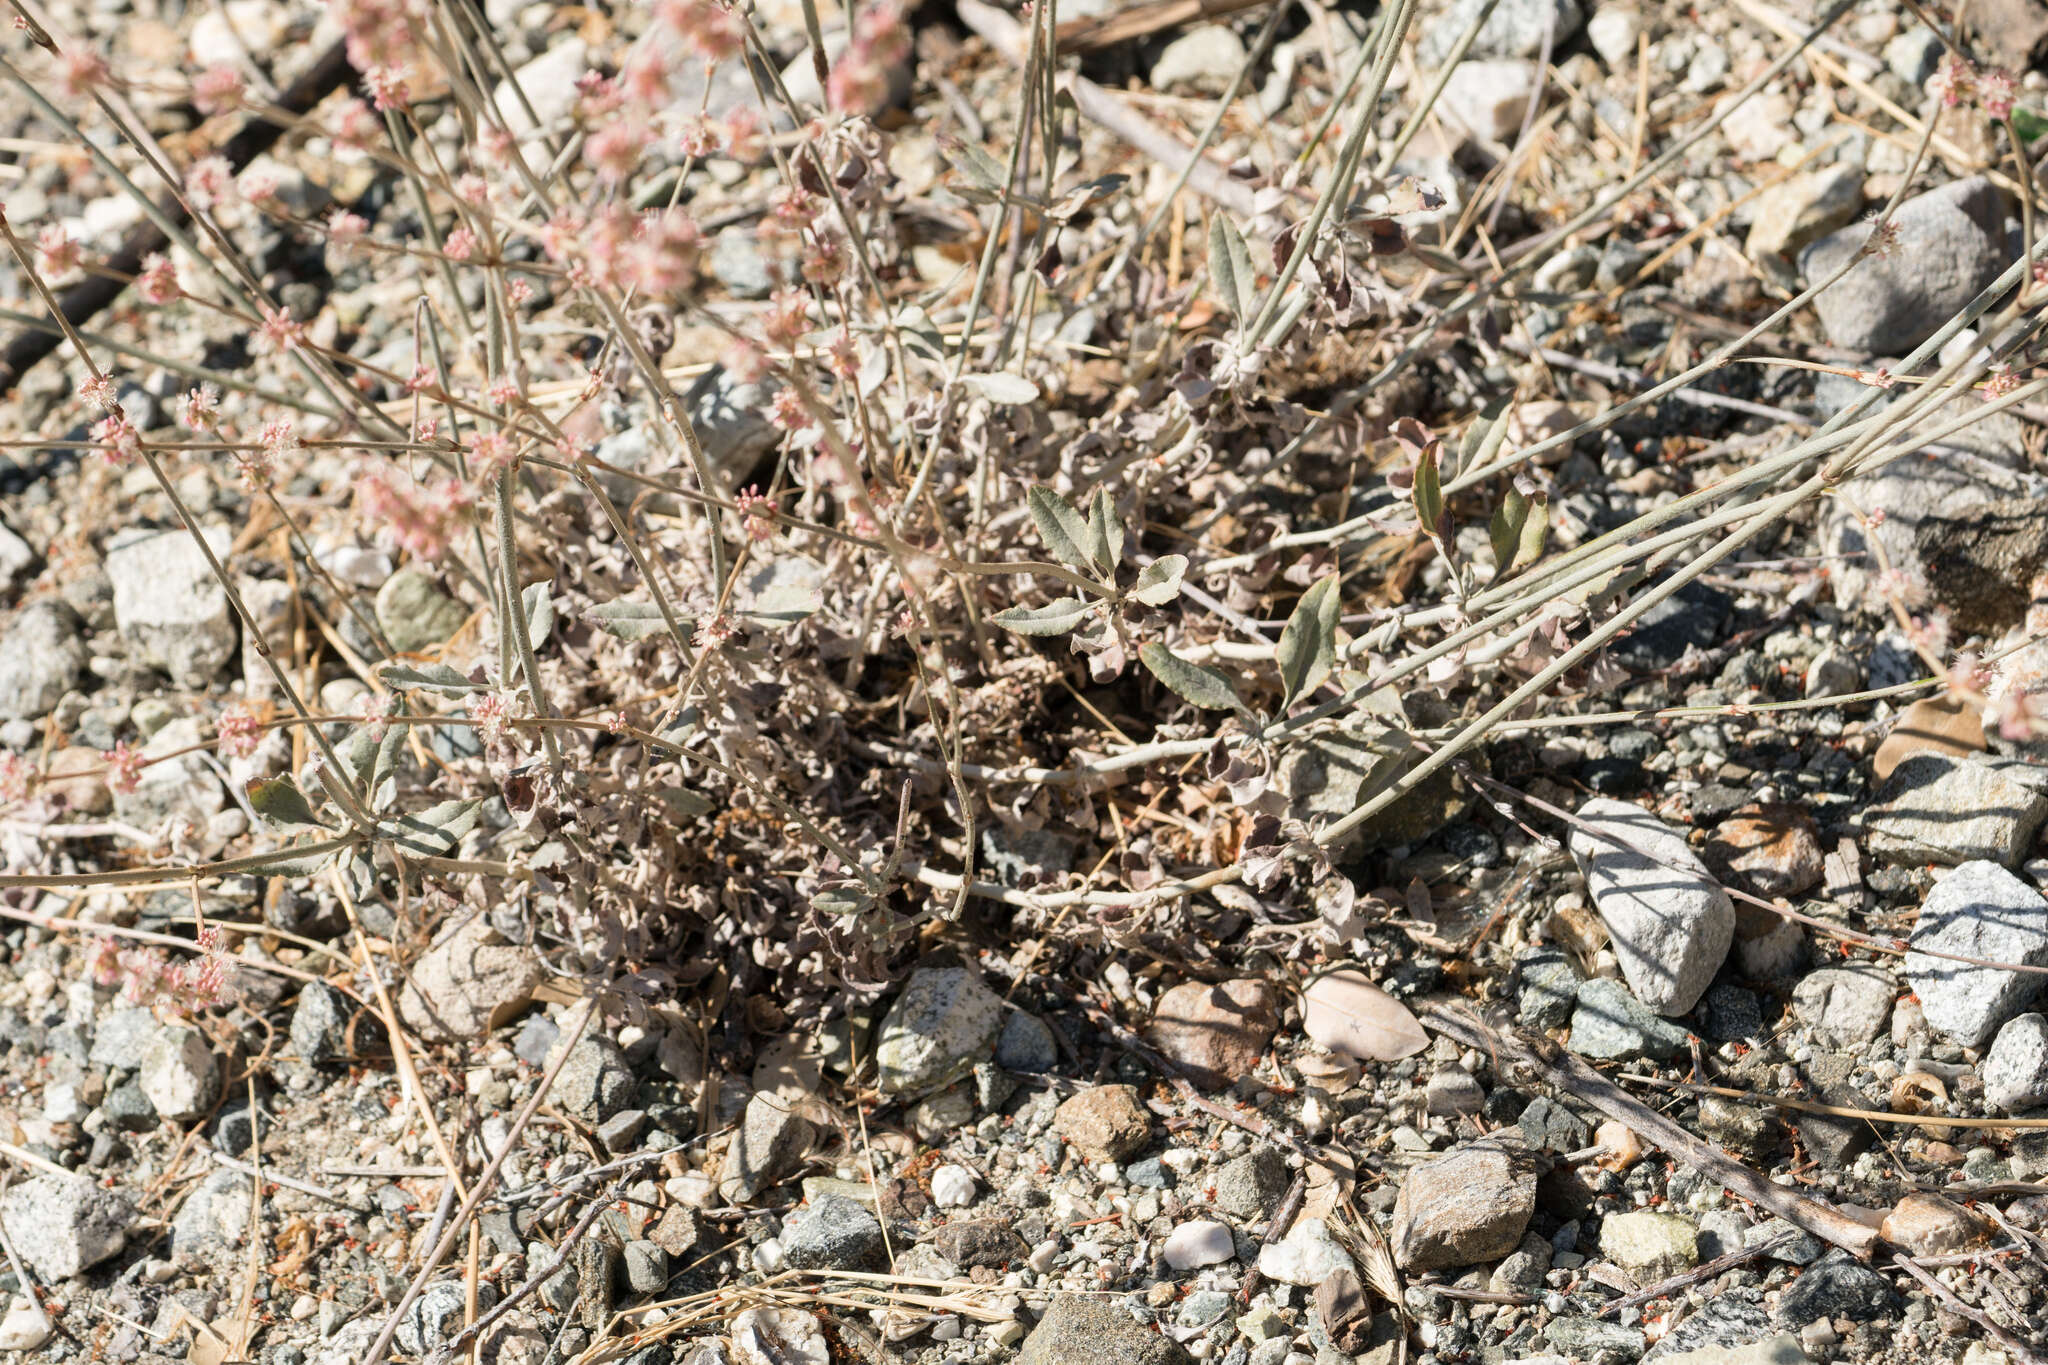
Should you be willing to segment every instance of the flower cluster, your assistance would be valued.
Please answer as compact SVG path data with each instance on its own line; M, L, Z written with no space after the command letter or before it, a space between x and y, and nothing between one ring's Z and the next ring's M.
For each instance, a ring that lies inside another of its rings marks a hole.
M832 67L826 92L833 110L849 114L867 114L886 101L891 72L904 65L910 54L910 39L899 0L883 0L862 9L853 20L851 41Z
M221 756L231 760L249 757L255 753L261 742L264 731L263 722L254 710L244 705L231 706L217 721L218 750Z
M224 1000L229 965L219 928L208 923L198 933L199 957L170 960L159 950L141 945L121 946L113 937L101 936L94 940L87 959L87 969L94 983L104 988L120 987L123 997L133 1003L147 1003L175 1014L190 1015Z
M1999 66L1982 71L1961 55L1951 54L1930 83L1930 89L1946 106L1951 108L1974 104L1992 119L2002 121L2010 115L2016 101L2017 85L2011 73Z
M143 755L138 751L130 748L125 741L118 741L114 749L105 753L106 783L110 790L119 794L132 794L139 786L141 771L145 762Z
M445 555L453 537L467 522L473 496L467 486L455 479L444 479L424 486L389 464L368 463L357 483L357 507L369 525L389 534L398 546L413 557L430 563Z

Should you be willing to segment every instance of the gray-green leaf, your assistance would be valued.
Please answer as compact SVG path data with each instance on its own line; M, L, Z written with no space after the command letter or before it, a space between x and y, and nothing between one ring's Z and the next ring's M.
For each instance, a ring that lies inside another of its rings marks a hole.
M1256 275L1247 245L1238 229L1225 212L1218 211L1211 217L1209 265L1218 301L1232 312L1241 324L1249 322L1255 312L1257 301Z
M327 828L314 814L309 802L292 777L285 775L265 780L251 780L244 789L251 808L266 824L279 829L306 827Z
M1020 375L1008 372L987 372L961 375L961 383L980 396L989 400L992 404L1012 406L1032 403L1039 400L1041 392L1034 382Z
M989 618L994 624L1018 634L1036 636L1054 636L1066 633L1078 626L1096 604L1077 597L1070 597L1056 600L1038 607L1020 607L1008 609Z
M1243 710L1243 705L1228 677L1220 671L1179 658L1157 641L1146 643L1140 650L1140 661L1164 684L1183 699L1200 708L1211 710Z
M744 614L774 626L793 625L822 608L824 569L814 561L794 554L769 562L750 572L740 587L738 609Z
M1129 593L1132 598L1148 606L1162 606L1174 600L1180 593L1188 561L1184 555L1168 554L1159 557L1141 571Z
M527 620L529 642L533 650L538 653L551 632L555 614L549 586L545 581L527 585L522 594Z
M1335 660L1335 637L1341 611L1338 575L1333 573L1315 583L1299 600L1282 633L1275 652L1283 683L1283 709L1316 689L1328 676Z
M421 688L445 695L454 696L485 690L488 685L471 682L464 674L447 664L429 664L413 666L390 664L379 670L379 676L386 686L395 689Z
M667 626L658 605L648 602L616 600L594 605L584 612L585 617L608 634L627 642L636 642L664 632ZM683 623L687 632L689 623Z
M1125 539L1123 526L1115 511L1113 501L1106 489L1098 488L1090 500L1088 522L1089 537L1087 548L1099 572L1106 577L1111 576L1121 563Z
M1438 461L1439 446L1432 440L1422 451L1415 469L1412 493L1413 504L1425 534L1433 538L1441 539L1444 499L1442 494Z
M1468 476L1472 471L1485 468L1495 458L1508 433L1508 417L1512 404L1511 398L1496 398L1484 407L1479 417L1469 425L1460 440L1455 473Z
M1049 552L1059 561L1074 569L1089 573L1093 568L1087 549L1089 534L1087 521L1076 509L1055 491L1045 486L1035 486L1028 491L1027 500L1031 515Z

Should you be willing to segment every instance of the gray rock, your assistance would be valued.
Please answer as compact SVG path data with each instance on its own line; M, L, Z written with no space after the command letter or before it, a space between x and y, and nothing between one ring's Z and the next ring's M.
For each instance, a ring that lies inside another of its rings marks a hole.
M1577 812L1584 825L1574 828L1569 845L1585 875L1596 908L1609 931L1623 974L1638 1000L1655 1013L1668 1016L1686 1013L1699 1000L1726 956L1736 926L1732 902L1679 834L1645 810L1614 799L1595 797Z
M432 576L408 567L393 573L378 590L375 601L375 617L393 648L402 653L422 651L446 641L468 620L469 609L441 589Z
M1924 25L1915 23L1898 33L1885 45L1882 55L1889 70L1900 79L1917 90L1934 75L1945 49L1940 37Z
M137 1082L160 1117L175 1122L189 1121L208 1113L220 1096L221 1078L219 1062L205 1035L195 1028L176 1026L163 1028L144 1050Z
M164 725L142 747L142 753L153 761L140 769L134 789L113 792L114 810L121 820L149 830L171 821L182 821L196 831L203 831L213 817L226 807L228 796L217 777L198 752L177 753L203 744L204 737L196 720L184 717Z
M40 558L32 546L3 521L0 521L0 593L11 592L30 577Z
M1794 991L1793 1003L1796 1014L1810 1026L1817 1044L1832 1051L1850 1050L1865 1044L1885 1031L1898 985L1890 973L1870 966L1819 969L1809 974Z
M1900 761L1863 816L1869 851L1890 864L1917 865L1931 860L1954 864L1982 859L2016 867L2023 861L2048 814L2048 796L2012 766L1986 757L1965 757L1922 751Z
M825 1194L815 1199L786 1223L780 1239L789 1265L798 1269L870 1270L881 1267L884 1250L883 1230L873 1213L851 1199L835 1194Z
M1059 1061L1059 1049L1050 1027L1035 1016L1019 1010L1006 1011L1002 1028L995 1045L994 1058L996 1064L1010 1071L1031 1074L1042 1074L1052 1071Z
M1524 1026L1544 1031L1562 1026L1568 1022L1576 1003L1580 977L1565 953L1555 949L1540 949L1526 955L1521 961L1518 1019Z
M1398 1265L1411 1272L1459 1267L1504 1257L1519 1246L1535 1207L1537 1174L1529 1154L1491 1137L1458 1147L1442 1157L1415 1167L1405 1178L1393 1211L1392 1248Z
M1663 1357L1671 1365L1809 1365L1809 1359L1798 1338L1788 1333L1782 1333L1748 1345L1737 1347L1710 1346L1691 1353Z
M62 602L47 599L27 606L0 637L0 720L40 720L83 678L88 656L76 614Z
M1586 24L1588 40L1610 70L1632 69L1637 59L1638 39L1641 29L1641 18L1634 7L1625 3L1609 3L1599 7Z
M1527 1105L1516 1120L1527 1146L1534 1151L1543 1151L1561 1155L1587 1147L1591 1143L1592 1129L1586 1120L1565 1106L1546 1096L1538 1096Z
M424 953L415 963L397 1004L402 1021L425 1040L437 1042L476 1037L506 1023L529 1005L546 972L532 947L504 942L484 915L477 915Z
M915 1096L939 1089L969 1074L976 1063L990 1057L1005 1020L1002 1002L972 970L960 967L919 968L913 972L882 1022L875 1052L880 1090L891 1095Z
M776 273L770 257L762 246L759 232L751 225L738 224L722 229L714 239L708 262L712 274L734 297L744 299L765 299L773 292L776 282Z
M43 1281L60 1280L79 1274L121 1252L138 1214L125 1197L88 1179L45 1174L13 1185L0 1195L0 1215L20 1256Z
M1999 1030L1980 1068L1987 1103L2009 1113L2048 1106L2048 1017L2030 1012L2009 1020Z
M1291 1173L1283 1155L1276 1148L1260 1147L1233 1158L1218 1169L1214 1183L1214 1203L1217 1208L1243 1221L1257 1221L1266 1217L1291 1183Z
M1085 1361L1092 1365L1191 1365L1192 1358L1178 1342L1135 1320L1120 1304L1070 1295L1057 1296L1023 1344L1017 1365L1072 1365Z
M1737 1208L1723 1207L1703 1212L1699 1222L1696 1243L1698 1255L1703 1263L1745 1248L1745 1236L1751 1225L1747 1216Z
M1869 355L1903 353L1927 339L1998 275L2010 260L2003 229L2004 208L1998 191L1982 175L1951 183L1906 201L1894 216L1898 247L1882 256L1866 256L1815 299L1815 311L1832 345ZM1828 278L1860 252L1873 226L1858 222L1814 242L1800 257L1800 271L1809 284Z
M1526 114L1530 97L1536 90L1540 78L1533 62L1519 59L1499 58L1460 62L1445 85L1436 106L1446 123L1483 141L1504 145L1513 141Z
M2025 1011L2040 996L2040 974L1970 964L1926 955L1929 949L1988 961L2048 966L2048 904L2035 889L1994 862L1967 862L1943 879L1926 898L1912 934L1904 972L1919 998L1927 1023L1966 1047L1982 1046L2008 1020Z
M142 1053L160 1027L154 1012L143 1005L113 1011L98 1025L87 1059L91 1065L131 1072L139 1066Z
M1847 1318L1856 1322L1869 1322L1888 1313L1897 1306L1897 1297L1889 1281L1877 1271L1857 1261L1848 1252L1835 1249L1807 1268L1782 1294L1772 1318L1781 1327L1796 1331L1815 1321Z
M1708 1348L1736 1349L1767 1339L1776 1331L1755 1290L1738 1289L1727 1293L1711 1294L1698 1312L1685 1318L1644 1356L1644 1364Z
M536 1067L544 1067L547 1055L561 1035L559 1025L543 1014L534 1014L524 1022L514 1040L514 1053L519 1060Z
M599 1124L632 1107L638 1092L638 1083L620 1047L611 1039L586 1032L563 1062L550 1095L551 1100L568 1113L592 1124Z
M422 1290L401 1320L394 1337L400 1349L423 1358L462 1330L465 1310L466 1291L462 1280L449 1279L435 1282ZM495 1288L486 1284L479 1286L479 1302L481 1307L486 1300L495 1301Z
M1046 829L1008 828L996 823L983 828L981 841L982 853L989 871L1006 886L1027 887L1058 879L1073 868L1078 842L1073 836Z
M301 1059L316 1065L323 1065L343 1060L347 1054L347 1027L350 1011L341 992L324 982L309 982L302 986L289 1026L289 1037L293 1047Z
M1477 1114L1484 1110L1485 1092L1477 1080L1462 1068L1448 1067L1433 1073L1425 1087L1425 1111L1433 1116L1453 1117Z
M1811 1234L1800 1230L1783 1218L1775 1217L1744 1231L1743 1245L1757 1245L1774 1240L1789 1232L1798 1234L1789 1241L1780 1244L1766 1254L1769 1260L1800 1266L1809 1265L1825 1254L1827 1247Z
M736 380L720 365L700 377L686 393L685 400L708 463L714 470L734 479L743 479L754 463L776 445L782 435L768 415L778 387L770 381L743 383Z
M770 1094L758 1092L749 1100L740 1128L726 1154L719 1182L720 1196L730 1204L743 1205L753 1202L764 1189L787 1172L813 1139L815 1130L809 1121L791 1112L786 1104Z
M1481 28L1467 55L1478 57L1535 57L1540 53L1548 27L1553 59L1584 24L1586 18L1577 0L1502 0ZM1423 28L1417 54L1422 65L1432 71L1439 69L1462 35L1485 7L1484 0L1455 0L1441 17Z
M645 1295L659 1294L666 1289L669 1275L668 1252L651 1240L634 1240L627 1243L623 1252L623 1263L629 1288L633 1293Z
M111 1088L99 1108L107 1122L116 1131L134 1133L148 1132L156 1127L160 1121L153 1106L132 1077Z
M1640 1356L1644 1348L1644 1334L1640 1329L1589 1317L1566 1316L1554 1319L1544 1329L1544 1336L1552 1348L1575 1360L1590 1360L1599 1354L1611 1352L1622 1358L1632 1360Z
M1653 1013L1620 983L1608 978L1594 978L1581 984L1571 1024L1570 1047L1583 1057L1598 1060L1663 1059L1676 1055L1686 1047L1687 1029Z
M1869 1123L1820 1113L1795 1112L1791 1118L1801 1146L1809 1157L1819 1160L1826 1168L1835 1169L1870 1146L1872 1137ZM1854 1084L1855 1065L1850 1059L1831 1053L1818 1053L1799 1067L1799 1076L1809 1097L1832 1106L1857 1109L1882 1108L1879 1099Z
M645 1111L640 1109L626 1109L612 1114L597 1126L598 1139L610 1153L622 1154L631 1150L647 1127L648 1117Z
M1766 265L1851 221L1863 203L1863 172L1860 166L1837 163L1791 176L1761 192L1752 203L1752 222L1743 248L1750 259Z
M1368 785L1388 776L1387 764L1396 763L1395 776L1413 759L1414 748L1380 724L1356 722L1335 729L1308 734L1287 748L1276 767L1274 786L1288 800L1287 814L1317 829L1350 815L1359 805ZM1470 803L1470 792L1448 767L1414 787L1401 798L1328 846L1333 857L1342 860L1363 849L1413 844L1420 841L1463 813Z
M136 659L167 674L182 689L206 688L237 652L238 630L225 595L192 535L181 529L146 534L120 542L106 556L106 569L112 584L117 625ZM233 537L223 528L211 528L204 534L217 557L225 553Z
M1700 1133L1714 1142L1752 1159L1762 1159L1777 1146L1778 1130L1773 1118L1762 1108L1718 1096L1706 1096L1701 1099L1699 1107Z

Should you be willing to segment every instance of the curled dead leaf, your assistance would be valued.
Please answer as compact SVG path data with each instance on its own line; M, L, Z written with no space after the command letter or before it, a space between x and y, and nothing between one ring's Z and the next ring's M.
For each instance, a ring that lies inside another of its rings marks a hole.
M1310 1039L1328 1050L1363 1061L1394 1062L1427 1048L1430 1038L1410 1010L1355 969L1337 969L1314 979L1304 992L1304 1029Z

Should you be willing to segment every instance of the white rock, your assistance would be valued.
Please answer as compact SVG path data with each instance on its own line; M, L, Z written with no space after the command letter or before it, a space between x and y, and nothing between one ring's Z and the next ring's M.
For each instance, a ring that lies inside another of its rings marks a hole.
M0 1351L30 1351L42 1346L52 1334L50 1324L34 1305L25 1299L16 1298L4 1319L0 1319Z
M200 70L215 66L240 66L248 56L266 57L285 38L289 23L282 7L269 0L228 0L225 5L205 8L193 24L187 46L192 63Z
M1585 876L1597 910L1608 929L1623 976L1633 993L1651 1010L1669 1017L1692 1009L1726 957L1736 924L1732 902L1681 835L1641 808L1611 798L1593 798L1577 812L1585 827L1573 829L1569 845Z
M169 1027L154 1038L143 1055L138 1084L161 1118L174 1122L183 1122L203 1116L212 1106L219 1093L219 1063L204 1034L193 1028Z
M1722 133L1738 157L1752 163L1770 162L1798 139L1798 132L1792 121L1794 106L1789 97L1781 93L1771 92L1743 101L1727 116L1722 125Z
M931 1189L934 1203L940 1208L955 1208L969 1206L976 1196L977 1182L972 1172L957 1164L946 1164L934 1171L931 1180Z
M1324 1221L1319 1218L1304 1218L1299 1220L1282 1240L1264 1247L1259 1256L1258 1269L1265 1277L1284 1283L1313 1288L1340 1270L1357 1271L1355 1262L1330 1234Z
M2031 886L1994 862L1966 861L1937 885L1924 901L1910 940L1905 970L1928 1023L1965 1047L1982 1046L2008 1020L2026 1011L2040 995L2041 975L1929 956L1925 949L1987 961L2037 966L2048 965L2048 902Z
M2010 1020L2000 1029L1980 1069L1987 1103L2010 1113L2048 1105L2048 1019L2039 1013L2027 1013Z
M1183 87L1218 95L1226 89L1247 57L1243 42L1231 28L1221 25L1208 25L1191 31L1169 43L1152 69L1150 82L1155 90L1167 90Z
M1605 64L1612 70L1633 70L1637 59L1638 36L1641 30L1640 14L1630 5L1606 5L1597 10L1587 24L1586 30L1588 39Z
M1437 107L1449 124L1485 142L1506 143L1517 134L1537 78L1533 63L1517 59L1492 59L1460 62L1441 93Z
M1230 1228L1222 1223L1210 1219L1180 1224L1169 1233L1162 1244L1162 1255L1169 1266L1178 1272L1231 1260L1235 1254L1234 1240Z
M570 35L518 69L515 74L527 101L523 105L508 81L501 81L493 94L494 102L511 133L522 138L534 130L534 121L526 115L529 104L544 126L566 117L572 111L580 94L576 85L587 67L588 49L583 37Z
M196 542L181 529L126 538L107 554L105 567L112 584L116 624L140 661L167 673L178 686L191 690L204 689L235 653L238 633L226 598ZM225 555L231 538L225 528L211 528L205 533L216 558Z
M830 1349L816 1317L799 1309L762 1307L745 1310L734 1319L730 1335L736 1359L743 1365L830 1365Z
M9 591L26 578L36 562L37 556L32 546L4 523L0 521L0 591Z

